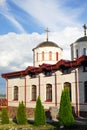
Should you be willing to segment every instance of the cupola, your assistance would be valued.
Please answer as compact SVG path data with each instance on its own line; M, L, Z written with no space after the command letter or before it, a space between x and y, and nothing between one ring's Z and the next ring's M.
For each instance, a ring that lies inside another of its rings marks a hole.
M87 40L86 31L87 27L84 23L83 29L84 27L84 36L79 38L80 39L78 39L73 43L71 45L71 60L74 60L82 56L83 55L87 55Z
M62 57L62 48L59 47L58 44L57 44L53 42L48 40L48 32L49 32L47 28L46 33L47 31L47 36L46 41L43 42L39 44L34 48L33 49L33 62L34 66L38 66L44 63L49 64L54 64L58 62Z

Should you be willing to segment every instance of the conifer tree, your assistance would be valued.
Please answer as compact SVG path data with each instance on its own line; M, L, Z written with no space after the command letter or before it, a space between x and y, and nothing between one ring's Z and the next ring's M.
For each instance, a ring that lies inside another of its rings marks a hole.
M66 126L70 126L74 124L74 118L72 113L72 109L71 105L70 100L69 92L67 87L66 86L62 92L60 104L59 115L59 121L60 125Z
M4 124L9 124L9 120L8 113L6 108L3 108L1 114L1 123Z
M45 113L44 106L42 106L42 117L43 115L42 121L42 125L45 125L46 123L46 117Z
M19 107L18 105L17 113L16 117L18 125L19 124L26 124L27 123L26 112L25 107L23 103L23 101L21 102L19 102Z
M34 114L34 124L38 126L39 125L44 125L46 123L46 119L44 110L44 106L43 108L39 95L36 102L36 106Z

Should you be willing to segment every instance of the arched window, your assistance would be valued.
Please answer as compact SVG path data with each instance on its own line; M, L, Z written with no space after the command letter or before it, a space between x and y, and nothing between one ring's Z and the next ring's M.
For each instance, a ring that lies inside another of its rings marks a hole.
M52 52L50 50L49 55L49 60L52 60Z
M42 61L44 61L44 50L42 53Z
M76 49L76 58L78 58L78 49Z
M52 85L50 84L46 84L46 101L52 101Z
M56 61L58 61L58 52L56 52Z
M32 100L35 101L36 101L36 85L32 85Z
M86 55L86 48L83 48L83 55Z
M70 99L71 102L71 83L67 82L65 82L64 85L64 87L67 87L69 91Z
M38 61L38 51L36 54L36 61Z
M14 100L18 100L18 86L14 86Z
M85 81L84 84L84 101L87 102L87 81Z

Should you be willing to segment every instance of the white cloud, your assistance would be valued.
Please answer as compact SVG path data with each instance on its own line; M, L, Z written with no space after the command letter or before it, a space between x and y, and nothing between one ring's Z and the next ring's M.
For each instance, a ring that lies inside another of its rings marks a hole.
M10 7L7 2L6 0L0 0L0 14L4 16L4 17L10 21L10 23L14 25L16 29L17 28L20 32L25 33L26 33L26 32L22 26L16 19L14 16L15 15L11 13Z
M0 66L7 67L14 58L15 57L14 54L16 53L7 51L3 51L1 52L0 53Z
M38 45L40 43L46 40L46 34L41 34L41 35L37 33L27 34L20 34L11 33L1 36L0 37L0 68L7 68L13 71L24 69L28 66L34 65L33 64L33 54L32 49ZM67 28L63 31L59 32L50 32L49 35L49 40L54 42L58 44L59 46L63 48L63 59L70 59L70 44L76 40L80 37L81 33L80 33L78 28Z
M68 25L71 26L79 26L79 23L77 21L78 16L83 12L83 8L79 7L71 9L72 8L66 7L64 6L60 0L56 1L58 0L47 0L49 1L45 0L44 1L42 0L36 0L38 1L30 0L26 0L26 2L24 1L16 0L12 1L18 6L20 7L29 14L34 17L36 22L37 20L37 23L43 25L45 27L49 27L50 29L55 31L61 29L59 28L63 28Z
M4 5L6 1L7 0L0 0L0 5Z

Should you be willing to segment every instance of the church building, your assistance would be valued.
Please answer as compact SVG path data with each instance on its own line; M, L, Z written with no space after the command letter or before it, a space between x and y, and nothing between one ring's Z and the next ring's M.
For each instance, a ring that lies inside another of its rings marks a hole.
M62 58L62 54L63 50L58 44L48 40L48 29L47 32L47 40L39 44L34 48L33 49L33 66L29 66L24 70L2 74L2 77L6 79L6 90L7 106L9 111L10 117L15 117L16 111L19 104L22 100L26 108L27 114L30 118L34 117L34 109L36 105L36 100L39 95L41 97L40 98L46 112L50 111L52 117L55 118L57 116L60 104L61 95L63 88L67 86L69 88L70 100L75 113L78 116L83 116L87 117L87 40L86 31L86 27L84 24L84 36L76 40L75 42L70 45L71 49L71 60L63 60Z

